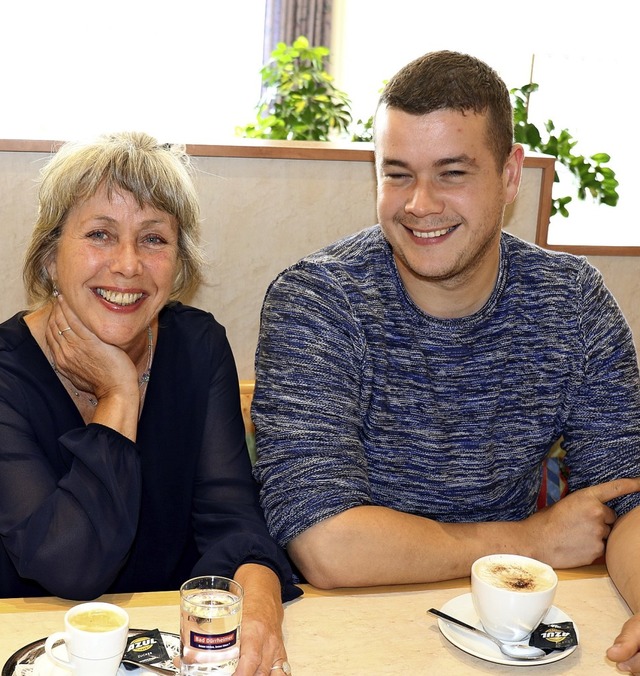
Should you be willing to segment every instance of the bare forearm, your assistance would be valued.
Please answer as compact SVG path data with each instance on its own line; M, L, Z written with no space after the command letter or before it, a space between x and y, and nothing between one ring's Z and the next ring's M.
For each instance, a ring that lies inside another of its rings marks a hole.
M136 442L139 410L140 403L138 390L130 388L130 391L122 392L114 392L99 399L92 421L114 429L132 441Z
M616 520L607 542L606 559L608 570L611 578L619 591L633 612L640 613L640 577L637 565L640 555L640 506ZM640 673L640 614L632 615L626 622L618 635L613 640L613 645L607 650L607 657L616 663L620 671Z
M281 587L279 579L275 572L266 566L255 564L244 564L237 569L234 579L243 587L245 598L245 610L253 605L264 610L268 607L275 620L280 623L283 616L283 608L281 600Z
M363 586L427 582L467 576L474 560L486 554L507 551L533 556L537 554L525 535L522 524L511 522L501 522L458 524L443 523L377 506L364 506L351 509L315 525L289 543L289 553L309 582L319 587Z
M607 542L606 559L607 567L611 578L619 591L633 612L640 613L640 574L638 568L638 562L640 558L640 507L638 507L618 519L612 530Z
M309 582L321 588L430 582L469 575L471 565L476 558L491 553L507 552L529 556L541 560L555 568L568 568L590 564L604 554L604 544L616 515L605 503L619 496L640 491L640 478L616 480L575 491L552 506L539 511L520 521L497 521L477 523L444 523L378 506L362 506L349 509L311 527L289 543L289 553ZM640 606L640 592L633 577L633 562L638 561L638 556L629 556L629 552L640 554L640 507L617 523L610 544L613 564L622 589L636 606Z

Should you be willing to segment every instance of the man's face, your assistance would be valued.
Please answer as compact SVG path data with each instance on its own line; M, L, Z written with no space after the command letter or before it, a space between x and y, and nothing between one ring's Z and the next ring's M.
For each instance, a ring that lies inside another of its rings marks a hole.
M471 312L488 297L495 281L499 258L499 244L504 208L517 195L523 151L516 145L502 172L498 168L487 141L485 115L444 110L422 115L414 115L381 105L376 116L375 131L378 216L385 236L392 246L400 274L409 294L418 305L429 311L427 299L437 290L455 289L458 296L467 296L464 303Z

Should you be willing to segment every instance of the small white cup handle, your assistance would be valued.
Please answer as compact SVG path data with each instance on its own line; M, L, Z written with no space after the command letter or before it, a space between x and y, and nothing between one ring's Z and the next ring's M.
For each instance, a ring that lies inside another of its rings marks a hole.
M45 651L50 660L51 660L56 664L66 669L72 668L72 663L61 659L53 653L54 646L61 641L65 643L70 640L69 634L65 632L56 632L47 637L45 644Z

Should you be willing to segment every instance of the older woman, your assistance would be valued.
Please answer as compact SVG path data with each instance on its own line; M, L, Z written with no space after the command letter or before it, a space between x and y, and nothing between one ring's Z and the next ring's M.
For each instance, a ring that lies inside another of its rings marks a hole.
M237 674L265 673L280 668L286 656L281 633L282 602L298 595L287 560L269 536L258 504L245 442L235 363L223 328L210 314L179 303L201 280L201 255L198 247L199 209L186 155L181 147L162 146L145 133L107 135L90 144L62 146L43 171L39 196L39 214L25 260L24 281L33 307L0 324L0 597L52 595L85 600L105 593L174 589L189 577L206 573L232 576L245 587L242 654Z

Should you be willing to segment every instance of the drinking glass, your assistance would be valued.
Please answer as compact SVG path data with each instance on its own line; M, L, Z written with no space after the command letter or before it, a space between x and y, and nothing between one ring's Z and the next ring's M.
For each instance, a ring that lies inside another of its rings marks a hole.
M200 576L187 581L180 587L181 619L180 623L181 661L181 676L225 675L234 673L239 659L243 595L243 589L240 584L229 578L218 576Z

